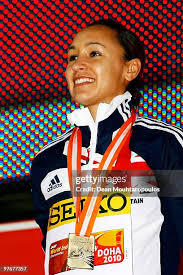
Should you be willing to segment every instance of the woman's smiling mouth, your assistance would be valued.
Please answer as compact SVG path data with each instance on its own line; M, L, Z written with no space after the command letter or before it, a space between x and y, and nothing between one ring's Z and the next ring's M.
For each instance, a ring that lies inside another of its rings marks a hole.
M81 85L90 84L94 82L95 80L92 78L85 77L81 77L74 80L74 85L75 87Z

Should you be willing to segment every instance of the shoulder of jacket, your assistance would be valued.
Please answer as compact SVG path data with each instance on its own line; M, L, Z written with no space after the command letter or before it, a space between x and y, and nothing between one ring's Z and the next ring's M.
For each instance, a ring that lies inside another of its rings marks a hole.
M55 147L56 146L61 143L65 143L65 142L70 136L72 134L73 128L70 129L65 133L60 136L59 136L50 143L46 145L36 154L35 158L39 155L51 148Z
M167 124L167 123L154 119L147 117L141 117L137 116L137 118L134 123L133 125L134 129L138 129L139 126L143 127L144 131L149 132L156 134L159 134L161 130L162 134L166 132L166 136L173 137L176 139L179 144L183 147L183 130L180 128L176 126Z

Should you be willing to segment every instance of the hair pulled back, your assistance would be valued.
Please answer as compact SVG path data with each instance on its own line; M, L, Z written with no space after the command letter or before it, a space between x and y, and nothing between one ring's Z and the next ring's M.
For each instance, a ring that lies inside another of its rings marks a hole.
M135 79L131 81L127 87L127 89L132 95L133 106L136 107L139 105L140 98L140 94L139 89L143 87L143 72L145 61L145 55L144 46L137 35L131 31L127 29L119 23L111 19L103 19L101 20L95 21L87 26L87 27L97 25L102 25L108 27L116 32L118 41L123 48L125 53L124 58L128 61L132 59L137 58L141 61L141 69L138 75Z

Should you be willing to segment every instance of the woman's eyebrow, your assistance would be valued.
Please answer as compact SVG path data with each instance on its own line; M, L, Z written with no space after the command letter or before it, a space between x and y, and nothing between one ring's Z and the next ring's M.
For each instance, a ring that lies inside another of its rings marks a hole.
M86 46L95 44L105 47L104 45L98 42L90 42L86 44Z
M86 46L92 45L96 44L97 45L103 46L105 49L105 45L102 44L98 42L89 42L85 44L87 45ZM68 47L68 50L76 49L77 48L73 45L72 45Z

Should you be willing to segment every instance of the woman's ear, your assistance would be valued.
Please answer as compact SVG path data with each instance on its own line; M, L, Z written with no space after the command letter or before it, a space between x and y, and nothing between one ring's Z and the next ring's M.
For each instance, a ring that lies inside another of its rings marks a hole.
M136 58L135 58L131 60L126 63L127 69L125 75L125 77L127 81L131 81L136 78L140 71L141 67L141 63L140 59Z

